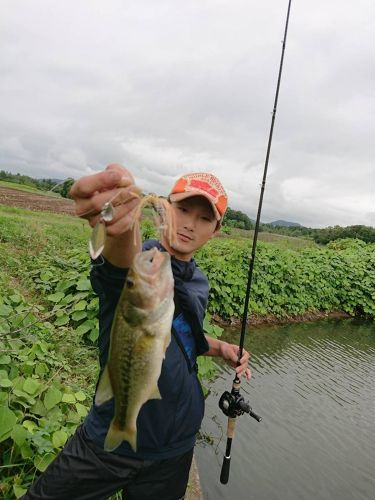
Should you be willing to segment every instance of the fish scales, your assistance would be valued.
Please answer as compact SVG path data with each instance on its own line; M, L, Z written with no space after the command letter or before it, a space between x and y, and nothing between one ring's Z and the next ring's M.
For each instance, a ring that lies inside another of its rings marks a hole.
M136 452L137 442L137 417L144 403L151 399L161 399L157 384L161 371L161 367L171 336L171 327L174 310L174 283L169 254L153 248L136 256L130 270L116 310L111 332L111 338L108 361L99 381L95 402L99 405L113 397L115 398L115 414L107 434L104 447L108 451L113 451L126 439Z

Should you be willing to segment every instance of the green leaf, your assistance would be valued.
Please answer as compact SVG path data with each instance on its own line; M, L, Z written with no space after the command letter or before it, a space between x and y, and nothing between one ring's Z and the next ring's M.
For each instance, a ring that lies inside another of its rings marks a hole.
M47 300L57 303L63 298L65 294L62 292L57 292L53 294L47 296Z
M86 416L88 412L87 408L83 405L79 403L76 403L75 405L77 412L80 417L84 417Z
M56 319L54 323L57 326L61 326L65 325L69 322L69 318L70 319L68 315L64 314Z
M91 331L89 335L89 339L93 342L94 342L98 339L99 335L99 331L97 327Z
M77 327L76 331L77 335L83 335L87 332L91 330L93 326L91 321L87 321Z
M11 387L13 385L11 380L7 379L0 379L0 387L5 387L3 388Z
M72 315L72 319L75 321L79 321L87 317L87 315L86 311L82 310L83 311L75 311Z
M74 310L77 311L84 311L87 306L87 301L83 300L82 300L75 304L74 306Z
M28 394L33 395L37 392L41 385L39 381L36 380L31 378L27 378L23 385L23 390L28 393Z
M42 416L45 416L47 413L47 411L44 405L41 400L38 399L34 405L30 408L31 413Z
M40 277L42 281L49 283L51 279L52 277L53 279L53 275L50 271L46 270L48 271L43 271L40 273Z
M53 387L51 387L46 393L44 399L44 404L48 411L61 401L62 397L62 395L61 391Z
M0 405L1 405L6 402L7 402L8 398L8 394L9 393L5 392L0 391Z
M2 319L1 326L1 334L5 334L10 332L11 330L9 324L3 320Z
M38 430L38 426L34 421L30 420L25 420L22 422L22 426L26 429L32 434L34 434L35 431Z
M15 304L19 304L22 300L22 297L20 295L16 294L9 296L10 301Z
M27 490L21 486L16 484L14 484L13 487L13 491L17 499L21 498L22 496L26 494Z
M66 281L62 280L64 281L59 282L56 288L56 291L62 292L67 290L73 286L74 284L75 286L75 281L71 280Z
M74 403L76 402L76 398L75 398L74 394L65 393L62 397L62 401L66 403Z
M5 354L1 354L0 357L0 364L6 365L4 364L10 364L11 360L11 357L10 356Z
M25 442L27 437L27 431L22 425L16 424L13 428L11 433L11 437L16 444L21 447Z
M21 448L21 454L23 459L31 458L34 454L31 448L28 444L24 444Z
M59 448L63 446L66 442L68 438L68 434L65 432L61 430L57 430L59 431L54 432L52 436L52 442L55 448Z
M37 469L42 472L44 472L47 468L50 463L55 459L56 455L53 453L46 453L45 455L41 457L39 456L34 459L34 464Z
M39 375L43 375L47 373L48 373L48 366L45 364L47 363L39 362L35 368L35 374Z
M5 316L3 317L9 316L12 312L12 308L4 304L0 304L0 316Z
M17 418L14 412L8 408L4 406L5 407L0 407L0 442L1 442L8 438L12 429L15 424L17 420Z
M83 391L79 391L75 393L75 398L76 396L77 401L82 401L86 400L86 396Z
M77 290L82 291L90 290L91 288L91 284L89 280L87 279L81 279L77 284Z
M66 417L67 422L73 423L75 424L79 424L81 420L79 415L74 411L71 411L71 409L68 413L67 418Z

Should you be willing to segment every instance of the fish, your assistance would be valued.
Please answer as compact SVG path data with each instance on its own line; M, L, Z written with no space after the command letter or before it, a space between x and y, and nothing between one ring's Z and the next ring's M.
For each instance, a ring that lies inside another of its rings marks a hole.
M161 252L156 248L136 254L126 279L116 310L112 326L108 359L99 381L95 397L95 404L99 406L114 397L115 411L104 444L104 449L110 452L115 450L123 441L127 441L135 453L137 449L137 418L142 407L150 399L161 399L158 383L165 353L171 339L171 329L174 311L174 283L170 255L166 252Z

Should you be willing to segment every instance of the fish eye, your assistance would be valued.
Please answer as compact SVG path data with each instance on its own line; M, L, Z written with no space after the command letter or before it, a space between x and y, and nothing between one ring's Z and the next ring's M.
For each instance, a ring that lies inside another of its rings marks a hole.
M134 281L132 279L128 278L126 282L127 289L128 288L132 288L134 285Z

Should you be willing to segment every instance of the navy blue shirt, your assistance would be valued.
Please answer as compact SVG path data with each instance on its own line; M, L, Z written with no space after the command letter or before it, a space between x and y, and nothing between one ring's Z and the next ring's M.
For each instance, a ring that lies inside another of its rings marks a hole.
M125 440L113 453L135 458L155 460L169 458L185 453L193 447L204 413L204 396L197 376L196 357L208 350L209 346L203 332L203 320L208 298L208 284L206 276L199 270L194 260L183 262L171 257L172 269L175 280L175 312L172 328L171 341L167 349L158 384L161 400L149 400L141 408L137 421L137 450L136 454ZM127 269L117 268L101 257L100 263L94 262L91 274L92 287L99 297L99 359L102 372L108 357L111 327L115 311L127 273ZM114 398L99 406L94 403L84 423L84 427L87 437L102 447L112 419L114 415ZM143 249L147 250L155 246L164 251L163 247L155 240L150 240L144 243Z

